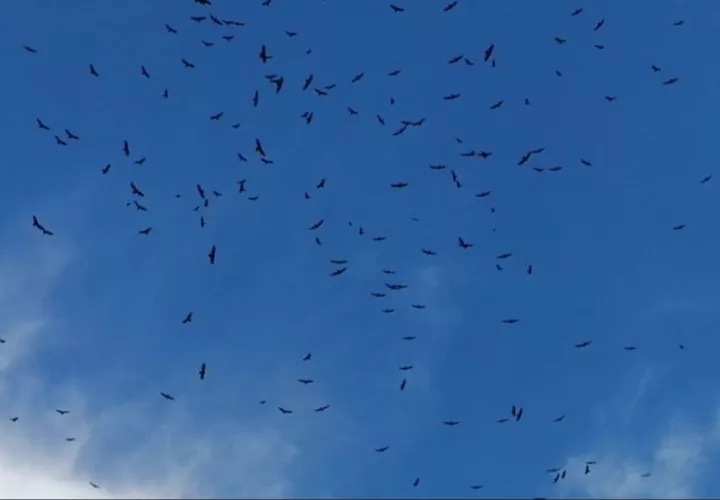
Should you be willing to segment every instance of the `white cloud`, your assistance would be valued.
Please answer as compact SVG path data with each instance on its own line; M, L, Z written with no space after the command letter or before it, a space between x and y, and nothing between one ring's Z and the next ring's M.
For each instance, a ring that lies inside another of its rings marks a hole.
M697 496L697 488L705 470L703 466L717 449L720 442L720 435L718 421L709 426L702 427L684 423L678 423L668 426L666 432L655 440L650 450L643 454L633 439L606 444L600 452L571 458L566 462L567 478L559 485L563 495L576 496L585 495L596 498L687 498ZM590 460L597 461L588 475L584 475L584 462ZM651 477L641 477L646 473L651 473Z
M57 278L68 271L69 255L49 255L41 253L19 259L0 257L0 305L5 313L0 323L0 336L6 340L0 347L0 423L0 498L173 498L199 496L234 496L280 498L291 495L287 471L299 455L298 449L284 433L277 429L243 424L241 416L230 425L221 423L200 429L181 404L175 405L171 418L155 419L150 408L134 402L113 404L94 412L88 409L92 396L86 389L43 379L42 370L31 365L33 348L53 333L53 323L44 304ZM61 416L54 412L55 401L61 401L72 413ZM97 483L102 489L91 488L89 481ZM20 417L16 423L9 420L14 416Z

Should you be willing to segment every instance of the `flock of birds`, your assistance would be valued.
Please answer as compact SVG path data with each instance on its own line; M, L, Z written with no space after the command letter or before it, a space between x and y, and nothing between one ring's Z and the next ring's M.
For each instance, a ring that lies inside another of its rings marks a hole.
M271 47L259 45L256 58L269 70L265 78L272 92L310 92L318 98L332 98L333 89L342 84L321 82L322 76L313 74L297 75L283 74L282 61L275 57ZM386 278L383 289L375 289L367 292L381 304L379 308L383 314L393 314L401 306L420 311L428 307L425 303L397 300L409 285L397 278L395 269L383 268L381 272ZM189 18L188 23L210 23L216 25L219 33L217 40L199 40L206 48L221 43L232 43L235 37L230 30L245 27L244 22L215 15L212 0L193 0L199 9L205 9ZM82 140L82 134L35 116L38 131L49 135L59 147L67 148ZM477 60L466 54L455 54L446 61L448 65L485 65L494 68L502 50L490 42ZM207 226L207 210L213 200L223 196L223 192L197 184L193 190L198 204L192 209L198 213L198 223L202 229ZM539 166L533 162L545 152L544 146L518 152L516 166L526 166L539 173L558 173L564 168L560 165ZM399 136L414 128L424 126L426 117L415 117L394 122L378 113L374 118L380 126L388 126L388 134ZM271 148L267 148L262 138L258 137L253 140L252 153L246 151L236 152L237 160L249 164L254 159L266 165L274 164ZM149 212L147 201L150 197L139 183L132 181L127 187L130 200L126 205L140 212ZM118 152L137 166L142 167L148 159L134 149L131 139L117 138ZM34 214L31 225L42 235L50 237L63 229L49 222L50 214ZM457 171L446 164L431 164L430 169L444 175L458 189L466 186ZM322 246L325 219L320 217L307 226L308 233L317 246ZM331 266L330 277L340 279L351 267L348 259L334 258L328 260ZM237 182L236 193L251 201L258 201L260 194L251 194L252 180L245 177ZM458 152L461 158L491 160L495 153L491 151L467 148ZM385 235L377 234L360 224L348 222L353 231L378 243L387 240ZM515 405L507 410L507 415L497 419L498 424L521 421L524 414L523 406ZM207 250L208 265L224 265L223 249L213 245ZM495 268L500 271L514 259L512 251L496 255ZM465 236L458 235L456 241L458 251L471 252L475 244ZM181 58L177 63L189 71L202 71L202 62ZM568 471L563 468L547 468L552 481L556 483L566 478ZM208 113L208 119L214 122L228 121L230 113L220 109ZM442 15L450 15L467 0L455 0L440 8ZM658 85L673 86L681 80L676 74L659 77ZM185 27L178 25L164 24L168 36L182 36ZM398 179L386 188L395 190L412 189L410 181ZM361 70L347 80L347 85L357 85L370 76ZM419 247L417 253L434 259L442 252L434 248ZM388 15L401 15L414 8L390 4ZM28 42L21 47L32 57L42 53L42 48ZM87 69L90 78L102 78L102 68L90 62ZM493 198L493 190L482 190L471 195L490 203ZM312 125L316 113L309 109L299 117L304 124ZM148 79L155 78L149 68L139 64L139 77ZM566 38L551 35L548 42L562 46L570 42ZM198 379L205 380L209 367L203 361L198 368ZM139 236L150 237L154 226L149 225L138 229ZM293 415L294 409L276 403L277 410L284 415ZM510 326L522 320L515 317L499 318L500 323ZM193 311L178 319L184 326L193 323ZM397 68L387 73L386 78L402 78L402 68ZM256 90L250 101L253 107L258 107L262 92ZM405 374L398 383L398 391L407 389L409 378ZM581 474L591 474L596 461L587 461ZM578 166L593 168L593 162L587 158L578 158ZM447 101L462 99L461 93L449 93L441 97ZM648 72L666 75L660 66L648 64ZM667 225L672 231L682 231L687 225L682 222ZM597 19L591 29L597 32L605 26L605 19ZM157 98L172 99L172 88L165 88ZM501 109L506 101L499 100L487 106L493 111ZM101 170L101 175L112 175L113 163L108 163ZM376 453L386 453L392 445L384 444L374 447ZM527 275L533 275L533 263L525 262L522 267ZM315 186L315 190L325 189L329 179L321 178ZM588 339L574 345L579 349L589 348L593 341ZM161 390L158 395L170 402L175 401L175 396ZM567 13L571 19L584 14L583 7ZM412 363L398 367L403 374L413 371ZM332 410L329 403L313 409L318 413ZM360 114L358 109L346 105L347 113L352 116ZM456 420L445 420L442 425L453 427L461 424ZM297 383L308 385L315 381L310 378L298 378ZM300 34L294 31L284 31L287 38L295 38ZM402 341L412 342L417 336L404 334ZM315 195L311 189L301 195L308 200ZM610 104L618 98L614 95L607 95L603 97ZM308 351L301 361L312 362L312 353ZM456 137L455 141L459 148L465 148L463 139ZM558 424L565 419L565 415L559 415L551 421ZM469 489L476 490L483 488L483 484L469 484ZM418 476L410 485L418 488L421 480ZM57 409L59 416L68 414L71 410ZM709 175L699 181L703 184L709 182L713 176ZM624 345L626 351L636 350L636 345ZM595 43L595 50L605 50L605 45ZM264 0L261 4L270 7L273 0ZM240 123L230 122L229 127L240 128ZM674 27L681 27L684 21L675 21ZM524 98L523 105L531 105L529 98ZM91 482L92 488L101 488L98 484ZM12 416L11 421L18 422L18 416ZM562 71L555 71L558 77L562 77ZM183 198L184 194L176 194L176 198ZM264 399L260 404L271 404Z

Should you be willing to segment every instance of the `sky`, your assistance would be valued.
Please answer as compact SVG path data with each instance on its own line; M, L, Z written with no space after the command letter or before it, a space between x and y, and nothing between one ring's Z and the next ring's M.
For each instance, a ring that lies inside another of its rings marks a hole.
M7 4L0 19L2 170L0 189L0 488L1 498L568 497L710 497L720 489L720 393L717 386L720 250L716 219L720 187L715 158L720 71L712 62L720 25L720 5L713 2L485 2L462 0L446 13L444 1L396 0L403 13L378 0L213 1L209 7L186 0L103 2L27 0ZM210 14L246 24L233 26L189 19ZM500 423L514 406L523 409L523 420ZM265 76L271 73L285 78L281 93ZM565 478L553 484L552 467L567 471ZM425 120L397 135L400 122ZM461 156L471 151L493 153L488 159ZM260 138L270 165L253 149ZM517 163L525 153L540 149L524 166ZM33 214L53 236L32 227ZM263 44L272 58L263 64L258 55ZM388 290L384 283L408 285L406 290ZM312 90L335 84L324 97ZM447 63L460 54L472 63ZM133 197L131 181L145 194ZM457 237L474 245L462 250Z

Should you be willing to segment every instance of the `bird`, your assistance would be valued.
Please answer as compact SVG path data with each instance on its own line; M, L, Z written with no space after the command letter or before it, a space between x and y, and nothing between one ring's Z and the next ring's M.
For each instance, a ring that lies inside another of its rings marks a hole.
M32 226L36 228L44 235L51 236L55 234L53 232L48 230L40 223L35 215L33 215L32 218Z
M175 398L171 395L167 393L161 392L160 391L160 395L165 399L171 401L175 401Z
M205 379L206 375L206 363L203 362L200 366L198 373L199 377L201 381Z
M216 247L217 246L213 245L210 250L208 254L208 257L210 264L214 264L215 263L216 253Z
M56 409L55 411L60 415L65 415L67 414L71 412L68 410Z

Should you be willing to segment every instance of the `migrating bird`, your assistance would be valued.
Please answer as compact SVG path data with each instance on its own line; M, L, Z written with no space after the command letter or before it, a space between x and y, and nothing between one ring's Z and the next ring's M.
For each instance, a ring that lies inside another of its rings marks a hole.
M40 223L35 215L33 215L32 218L32 226L38 229L44 235L52 236L54 233L48 230Z

